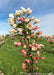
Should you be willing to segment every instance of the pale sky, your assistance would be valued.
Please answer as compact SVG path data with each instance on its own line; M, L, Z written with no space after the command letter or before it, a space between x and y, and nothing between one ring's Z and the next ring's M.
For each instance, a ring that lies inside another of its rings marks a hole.
M33 16L39 19L40 19L40 24L39 22L40 26L40 30L44 31L43 32L43 35L47 34L52 35L54 35L54 0L0 0L0 34L7 34L9 29L11 29L11 28L8 24L8 20L10 12L11 13L15 13L15 10L19 10L21 6L22 7L29 8L27 7L31 8L32 12L33 11L31 16Z

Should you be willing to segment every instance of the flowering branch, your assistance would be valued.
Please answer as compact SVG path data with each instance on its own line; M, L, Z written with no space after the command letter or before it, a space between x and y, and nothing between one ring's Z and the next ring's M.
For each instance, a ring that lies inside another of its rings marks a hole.
M23 57L25 57L26 58L22 65L22 67L25 73L27 71L28 72L32 72L33 73L35 69L34 70L34 66L38 63L38 59L40 59L40 50L43 45L38 44L35 42L40 36L41 33L42 35L42 31L40 31L36 32L36 30L40 28L40 25L38 25L35 27L34 25L40 22L40 20L36 18L32 17L29 19L28 20L28 16L32 14L32 10L30 8L24 9L26 8L21 7L21 10L16 10L15 15L14 14L10 14L9 17L9 19L8 19L10 26L11 24L12 29L8 31L10 32L10 33L15 35L22 34L24 38L23 40L25 41L23 43L22 38L21 36L21 40L20 38L19 42L14 42L14 44L16 47L21 46L23 47L21 51L19 52L23 53ZM42 57L42 60L44 60L44 57ZM38 67L36 67L36 70L38 70ZM34 20L34 24L33 22Z

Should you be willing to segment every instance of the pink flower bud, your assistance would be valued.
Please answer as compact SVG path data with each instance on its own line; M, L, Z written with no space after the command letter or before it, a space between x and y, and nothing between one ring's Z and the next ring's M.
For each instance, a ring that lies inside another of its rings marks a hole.
M17 21L20 21L22 19L19 17L18 16Z
M44 57L42 57L42 60L44 60Z
M34 20L34 17L31 17L30 19L31 21Z
M25 19L25 22L29 22L29 19Z
M37 32L40 34L42 34L42 31Z
M34 57L33 60L36 60L36 57Z
M24 21L24 18L23 17L19 20Z
M34 36L34 34L31 34L31 36Z
M31 36L27 35L27 39L30 39L30 37Z
M33 53L33 57L34 56L37 54Z
M28 73L28 75L31 75L31 73Z
M34 30L37 30L37 27L35 27Z
M38 63L37 59L36 62L37 63Z
M38 44L34 45L38 48L39 48L39 45Z
M40 25L37 25L36 28L39 29L40 27Z
M24 53L26 51L23 49L19 52Z
M24 43L21 43L21 47L23 44Z
M23 57L26 57L26 54L24 54Z
M32 47L34 44L35 43L32 43Z
M36 67L36 70L38 70L38 67Z
M39 34L38 36L37 34L37 38L40 38Z
M24 34L26 34L26 31L24 31Z
M36 59L39 59L39 57L36 57Z
M31 57L33 55L30 54L29 56Z
M26 72L26 69L23 71Z
M28 15L32 14L32 10L31 9L28 13Z
M33 45L29 44L29 47L32 48L32 46Z
M24 62L22 65L23 70L24 69L26 68L26 64Z

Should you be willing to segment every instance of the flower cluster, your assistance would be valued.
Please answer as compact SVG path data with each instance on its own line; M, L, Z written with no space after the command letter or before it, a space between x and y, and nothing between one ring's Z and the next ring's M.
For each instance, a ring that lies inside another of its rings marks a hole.
M46 40L47 38L47 40L51 45L54 41L54 36L50 35L45 35L46 36L44 36Z
M8 31L11 33L17 35L19 33L23 35L23 37L20 37L24 39L20 40L18 41L20 42L14 42L14 44L16 47L21 46L22 46L22 50L21 48L20 52L23 53L23 57L25 57L25 61L23 62L22 67L25 73L26 72L35 72L33 71L38 70L38 69L37 65L35 69L34 67L38 62L39 58L40 60L44 60L44 57L40 57L40 48L45 45L39 44L36 43L37 39L41 36L39 35L42 34L42 31L40 31L36 32L36 29L37 31L40 27L40 25L34 25L40 22L40 20L34 17L34 16L28 19L28 16L32 14L32 10L30 8L24 9L26 8L21 7L21 10L16 10L15 14L10 14L9 16L9 20L8 18L9 23L12 27L12 29Z

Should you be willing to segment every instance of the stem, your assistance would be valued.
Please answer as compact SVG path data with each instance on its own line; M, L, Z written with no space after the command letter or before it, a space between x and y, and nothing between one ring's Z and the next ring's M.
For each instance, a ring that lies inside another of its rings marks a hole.
M31 62L32 70L32 74L34 71L34 66L33 57L31 55ZM30 41L29 43L29 39L27 39L28 43L29 46ZM30 51L29 56L31 53L31 48L29 48ZM26 38L26 35L23 37ZM27 44L26 41L25 43Z
M32 74L34 70L34 68L33 57L31 55L31 59L32 69ZM30 54L31 52L31 47L30 49Z

